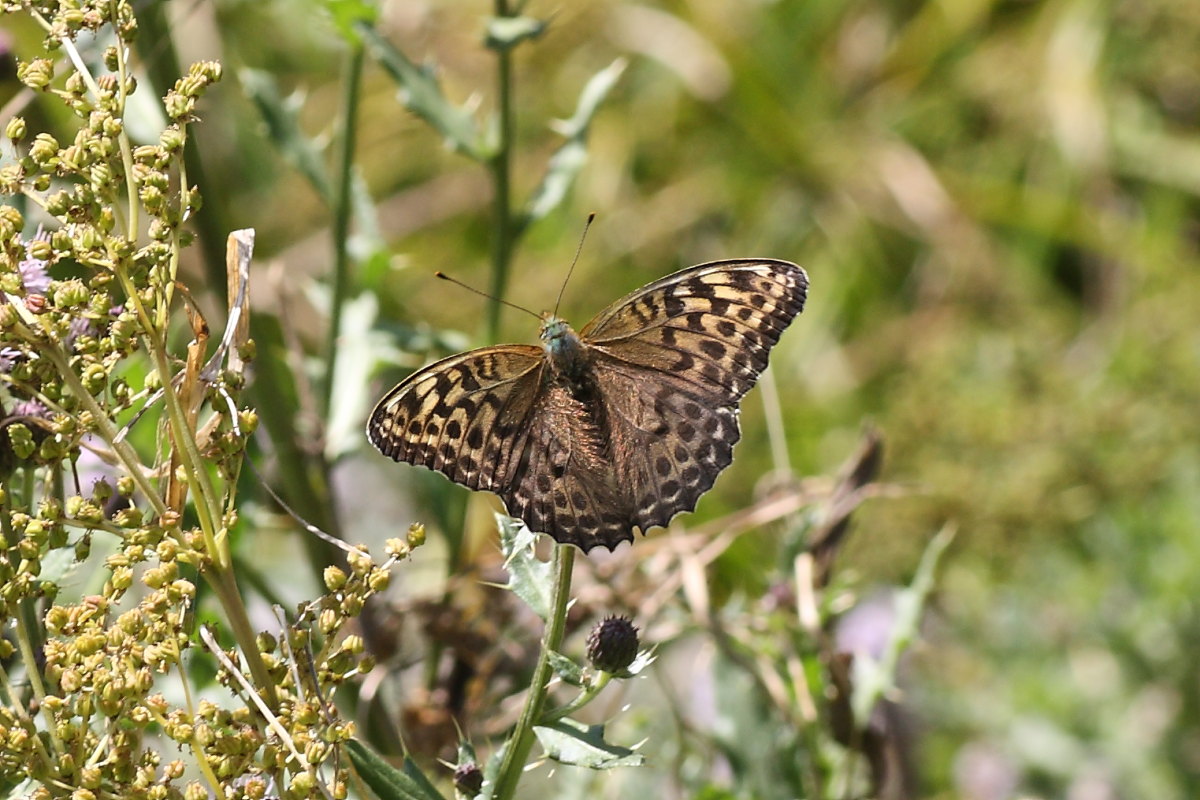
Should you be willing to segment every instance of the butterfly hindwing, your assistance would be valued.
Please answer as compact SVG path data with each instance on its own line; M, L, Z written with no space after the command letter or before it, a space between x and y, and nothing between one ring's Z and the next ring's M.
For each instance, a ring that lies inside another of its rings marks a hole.
M612 461L617 484L623 491L627 528L635 525L644 531L654 526L665 526L676 513L693 510L700 496L712 486L717 476L732 460L732 448L740 436L736 405L721 394L698 389L696 384L666 371L647 376L645 369L602 355L595 360L595 377L604 399L613 450L621 455Z
M610 433L603 417L596 414L596 399L590 396L582 397L560 384L548 383L539 398L538 406L530 416L527 434L513 454L508 486L498 491L509 513L522 519L532 530L549 534L557 541L574 544L587 551L600 544L611 549L621 541L633 539L633 529L622 493L617 487Z

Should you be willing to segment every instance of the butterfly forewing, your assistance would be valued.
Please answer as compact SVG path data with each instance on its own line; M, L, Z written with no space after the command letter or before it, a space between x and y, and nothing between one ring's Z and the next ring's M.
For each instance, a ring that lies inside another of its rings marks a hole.
M808 284L804 270L791 262L768 259L733 259L706 263L685 269L651 283L620 299L601 312L580 331L580 336L591 343L602 343L635 335L668 324L696 329L720 340L754 349L758 336L744 338L747 333L767 335L767 350L804 306ZM692 321L697 313L707 318L703 327Z
M369 439L383 453L393 459L431 468L470 488L497 491L508 485L512 451L521 443L538 394L543 358L542 348L522 345L506 345L481 349L443 359L411 375L385 396L372 411L367 431Z
M785 261L740 259L698 265L656 281L609 306L578 334L586 356L564 373L564 357L547 348L510 345L480 349L427 366L396 387L374 410L367 429L370 439L386 456L435 469L469 488L494 491L531 529L588 550L633 539L633 529L664 525L677 513L691 510L732 459L732 448L739 438L738 401L755 383L781 333L804 306L808 280L802 268Z

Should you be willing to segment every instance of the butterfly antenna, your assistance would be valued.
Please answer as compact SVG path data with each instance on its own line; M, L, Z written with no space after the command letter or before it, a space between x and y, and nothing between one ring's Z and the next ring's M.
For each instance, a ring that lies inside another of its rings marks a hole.
M590 212L588 216L575 254L562 285L554 308L553 315L557 317L557 312L567 284L572 274L581 252L588 231L596 215L595 212Z
M504 305L531 315L541 321L542 316L526 308L474 288L440 271L434 272L437 277L455 284L471 292Z

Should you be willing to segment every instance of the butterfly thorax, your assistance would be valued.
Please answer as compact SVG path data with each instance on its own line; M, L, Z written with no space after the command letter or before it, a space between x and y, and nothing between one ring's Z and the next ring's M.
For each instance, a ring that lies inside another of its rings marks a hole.
M586 347L578 335L566 321L551 314L544 315L540 336L552 369L555 374L574 384L586 369L587 358Z

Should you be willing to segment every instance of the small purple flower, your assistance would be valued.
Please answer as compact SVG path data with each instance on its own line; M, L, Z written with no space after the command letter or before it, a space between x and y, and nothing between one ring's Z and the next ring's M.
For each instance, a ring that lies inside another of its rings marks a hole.
M29 258L20 262L19 271L23 285L27 293L38 294L44 294L49 290L51 279L47 270L47 262L39 259Z
M84 335L93 337L96 336L97 328L93 321L83 317L76 317L71 320L64 342L67 347L73 348L77 338Z
M45 294L50 288L51 278L48 272L48 262L43 260L30 257L20 261L19 270L23 285L27 293L36 294ZM49 237L40 227L33 239L48 241Z
M51 415L48 409L40 402L36 400L24 400L16 402L11 408L9 416L16 419L31 418L49 419Z
M9 373L14 365L23 358L22 351L14 347L8 346L0 346L0 373Z

